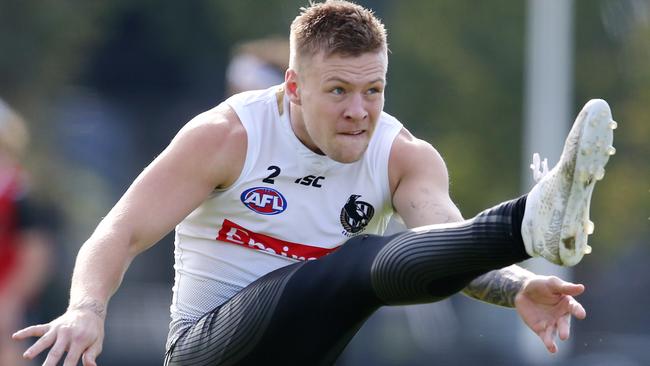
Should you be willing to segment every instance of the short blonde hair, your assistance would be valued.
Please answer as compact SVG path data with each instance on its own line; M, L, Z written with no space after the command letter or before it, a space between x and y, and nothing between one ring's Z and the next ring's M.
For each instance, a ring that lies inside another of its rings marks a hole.
M309 7L301 8L301 12L292 22L290 30L290 67L295 69L297 65L297 58L306 57L311 57L322 51L328 56L335 54L346 56L357 56L369 52L388 51L386 30L384 24L374 15L373 11L351 2L342 0L329 0L323 3L311 3Z

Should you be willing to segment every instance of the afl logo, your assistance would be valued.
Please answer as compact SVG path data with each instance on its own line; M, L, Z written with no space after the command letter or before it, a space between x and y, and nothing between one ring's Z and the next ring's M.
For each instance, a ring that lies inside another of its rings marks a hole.
M266 187L256 187L245 190L241 195L241 201L246 207L257 213L265 215L275 215L281 213L286 210L287 203L284 197L281 193L274 189Z
M352 194L348 199L341 211L340 220L341 224L348 234L356 234L364 230L374 215L374 210L373 206L366 202L356 200L362 195L356 195Z

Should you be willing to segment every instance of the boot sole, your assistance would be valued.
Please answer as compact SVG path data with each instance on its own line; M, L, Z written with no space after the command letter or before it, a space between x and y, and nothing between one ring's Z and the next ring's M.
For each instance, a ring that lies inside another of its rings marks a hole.
M572 182L566 204L560 237L559 253L562 265L573 266L582 260L583 255L591 252L591 248L587 243L587 238L593 231L593 224L589 219L590 201L596 181L601 180L604 176L605 172L604 168L610 156L616 152L612 145L613 139L613 131L616 127L616 123L612 119L611 111L607 103L600 99L595 99L588 102L580 113L586 119L582 125L582 131L579 135L579 139L575 153L577 154L571 180Z

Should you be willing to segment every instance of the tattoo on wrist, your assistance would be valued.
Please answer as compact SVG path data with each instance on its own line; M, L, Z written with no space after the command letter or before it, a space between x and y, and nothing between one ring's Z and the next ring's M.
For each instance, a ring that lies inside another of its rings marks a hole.
M522 273L519 273L508 267L503 269L489 272L473 280L464 290L466 294L472 297L489 303L506 307L515 307L515 298L526 280L526 276Z
M92 299L85 299L78 303L69 305L69 309L76 310L89 310L101 318L105 318L106 312L106 306L99 301Z

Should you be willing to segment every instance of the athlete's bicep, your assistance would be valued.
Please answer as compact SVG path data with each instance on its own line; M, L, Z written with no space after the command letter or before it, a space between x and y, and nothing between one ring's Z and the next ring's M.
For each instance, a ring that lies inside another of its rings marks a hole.
M409 228L440 223L453 222L463 220L460 212L449 196L449 181L447 169L442 158L430 144L415 138L406 131L400 134L393 145L389 165L389 172L393 194L393 206Z
M161 238L194 209L200 205L216 187L229 185L237 178L243 165L246 151L246 137L245 130L232 110L222 105L198 116L181 129L166 149L139 175L107 217L113 225L119 223L119 230L125 230L130 233L131 242L137 252L145 249Z

